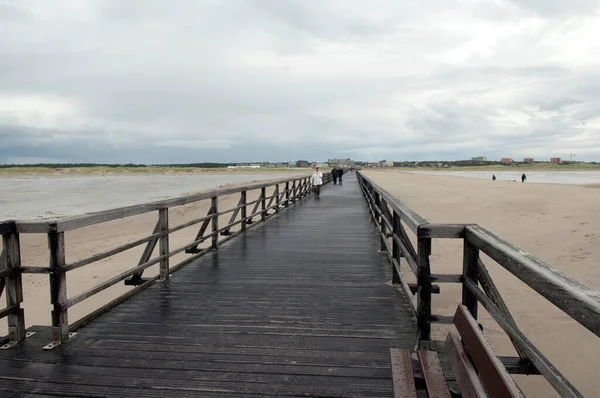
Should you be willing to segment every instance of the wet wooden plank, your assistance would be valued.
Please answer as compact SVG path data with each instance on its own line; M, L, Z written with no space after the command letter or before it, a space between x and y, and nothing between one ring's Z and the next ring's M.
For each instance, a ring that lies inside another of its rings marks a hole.
M417 398L416 390L412 368L412 365L409 351L395 348L391 348L390 351L394 393L394 398Z
M486 398L487 394L481 382L462 345L460 336L455 330L451 330L447 337L445 348L457 381L459 385L462 396L469 398Z
M454 319L454 323L462 339L464 346L475 364L479 375L491 397L524 397L516 383L506 370L489 342L482 333L477 323L468 310L464 305L458 305Z
M450 393L442 367L438 356L435 351L423 350L418 350L418 355L426 384L427 392L430 397L441 398L450 398Z

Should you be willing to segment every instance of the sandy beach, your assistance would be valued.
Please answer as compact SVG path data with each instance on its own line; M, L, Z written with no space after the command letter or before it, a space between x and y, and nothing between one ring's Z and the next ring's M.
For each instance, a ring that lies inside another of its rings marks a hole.
M600 201L600 189L593 187L483 180L444 176L413 174L394 171L366 171L368 176L430 222L441 223L477 223L594 289L600 289L600 238L598 205ZM518 325L529 338L586 397L596 396L600 386L600 347L597 337L570 318L489 258L483 257ZM462 273L462 240L434 240L431 259L433 273ZM514 349L502 330L480 307L481 319L487 337L500 355L515 355ZM436 314L452 315L461 298L459 285L442 284L440 295L434 295L432 312ZM541 376L516 376L517 380L528 396L537 397L558 396ZM444 327L434 327L435 338L444 338Z

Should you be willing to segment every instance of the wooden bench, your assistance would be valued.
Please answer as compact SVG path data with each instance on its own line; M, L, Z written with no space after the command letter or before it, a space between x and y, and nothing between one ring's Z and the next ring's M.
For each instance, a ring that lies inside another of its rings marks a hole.
M392 370L392 376L394 392L394 398L417 398L417 390L410 353L408 350L404 350L392 348L390 351ZM423 350L419 350L417 354L422 371L427 393L429 397L450 398L451 396L437 353L433 351Z
M451 365L463 397L524 397L524 395L508 372L484 335L475 319L464 305L459 305L455 314L453 322L457 330L453 330L448 334L445 345L445 350Z

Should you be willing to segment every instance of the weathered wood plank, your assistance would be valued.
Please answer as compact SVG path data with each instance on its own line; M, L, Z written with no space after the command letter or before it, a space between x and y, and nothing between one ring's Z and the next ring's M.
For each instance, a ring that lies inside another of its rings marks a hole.
M464 238L464 234L465 224L434 224L428 223L420 226L418 232L418 236L424 238L447 239L460 239Z
M113 249L108 250L78 261L69 264L64 267L63 268L65 272L73 270L90 264L126 251L145 243L153 242L159 238L160 233L154 233L151 235L126 244L121 245ZM149 245L151 254L156 243ZM40 272L44 271L45 273L46 268L41 268ZM142 259L147 256L142 255ZM31 271L31 268L28 269ZM30 273L34 272L27 272Z
M467 278L464 283L477 298L487 311L502 328L512 340L534 365L560 395L564 397L583 397L578 391L530 341L519 329L513 327L510 321L507 320L504 314L485 294L471 279Z
M518 278L597 336L600 336L600 293L563 273L533 256L478 226L467 226L466 231L466 239Z
M159 270L160 280L163 281L168 280L170 272L169 267L169 236L168 232L169 228L169 208L164 208L159 210L159 227L161 234L159 241L159 254L162 258L159 264Z
M16 225L15 221L1 221L0 224L0 235L9 234L16 232Z
M68 310L65 306L67 299L67 282L66 273L62 268L66 265L65 252L65 241L64 232L58 232L56 225L53 225L48 235L48 242L50 250L50 260L49 265L52 270L50 277L50 296L53 309L51 314L53 331L52 346L66 342L69 338Z
M160 218L156 224L152 234L153 238L147 242L147 244L138 262L138 266L145 264L149 261L155 249L161 234L161 223ZM136 285L142 280L142 276L145 268L142 268L131 276L130 280L126 281L125 284Z
M489 342L482 333L477 323L466 306L459 304L454 317L454 323L462 339L462 342L474 363L480 378L489 394L491 398L518 397L525 397L513 379L506 370Z
M205 191L195 194L165 200L130 206L78 216L61 219L57 221L58 231L65 231L105 222L142 214L158 210L162 208L170 208L210 199L217 196L223 196L238 193L244 190L249 191L258 189L289 181L301 181L307 177L275 180L262 183L249 184L244 186ZM46 223L24 223L21 225L25 228L29 225L33 226L41 232L47 232L41 229Z
M16 271L4 278L7 309L11 309L11 312L6 314L7 316L10 344L17 344L21 342L25 339L25 321L24 312L21 306L23 299L23 290L22 275L18 271L21 266L20 241L19 234L13 229L13 233L3 234L2 236L4 251L4 267Z
M475 370L463 348L459 335L455 330L451 330L448 335L445 346L445 351L449 359L461 391L463 397L470 398L485 398L488 396Z
M427 392L429 397L442 398L450 398L451 396L441 364L437 354L435 351L425 350L418 350L418 355L426 385Z
M194 241L198 241L200 244L204 240L206 231L212 219L215 217L214 214L216 211L211 203L211 205L207 212L207 214L195 238ZM198 249L198 244L193 244L188 247L187 253L196 253Z
M514 328L518 329L517 325L512 316L500 293L492 279L487 269L479 257L478 262L479 283L486 294L505 315L507 320L511 323ZM521 359L528 362L523 352L512 342Z
M219 222L217 214L219 210L218 205L218 196L211 197L211 207L213 210L213 216L211 221L212 235L211 247L215 250L219 249L218 248L218 242L219 238L218 236L219 226Z
M417 398L416 391L412 369L412 365L409 351L395 348L390 348L392 377L394 392L394 398Z
M444 283L462 283L462 275L458 274L431 274L429 279L433 282Z
M479 272L478 262L479 258L479 249L467 240L463 240L463 278L469 278L477 283ZM462 304L466 306L474 318L477 319L478 315L478 304L476 296L464 285L462 287Z
M432 286L430 278L430 274L431 274L429 257L431 253L431 239L427 238L419 238L418 243L418 269L417 280L419 287L417 294L418 305L417 309L418 315L419 341L427 342L430 340L431 330L431 325L429 320L431 316L431 302Z

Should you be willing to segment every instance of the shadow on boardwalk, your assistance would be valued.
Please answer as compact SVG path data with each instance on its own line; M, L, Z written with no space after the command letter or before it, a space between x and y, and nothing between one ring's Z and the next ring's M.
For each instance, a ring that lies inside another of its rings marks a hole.
M15 349L0 352L0 391L2 396L41 396L45 395L142 397L193 396L314 396L338 397L393 396L389 352L390 347L412 349L416 340L416 325L410 314L404 295L385 283L391 279L389 262L377 252L378 244L356 180L348 174L343 186L330 186L323 190L321 200L308 198L265 224L235 239L175 273L169 281L152 286L81 329L73 340L52 351L41 350L50 338L47 328L33 327L38 333Z

